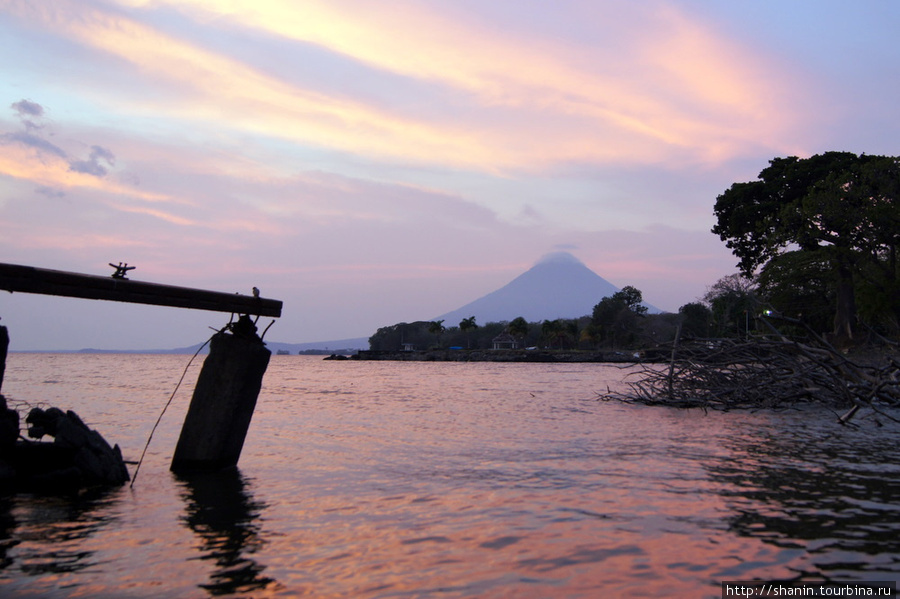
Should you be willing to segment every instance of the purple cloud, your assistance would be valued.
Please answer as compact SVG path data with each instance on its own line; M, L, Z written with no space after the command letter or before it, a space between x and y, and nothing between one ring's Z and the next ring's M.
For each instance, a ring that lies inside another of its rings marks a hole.
M40 137L27 132L0 134L0 144L8 145L15 143L21 144L39 151L49 153L65 159L67 155L64 150Z
M111 151L100 146L95 145L91 147L91 152L87 160L73 160L68 163L71 171L102 177L106 175L108 171L100 162L102 161L106 163L110 166L114 166L115 162L115 157Z
M44 117L44 109L42 105L25 99L23 99L10 105L19 120L25 127L26 131L38 130L43 128L43 124L35 122Z
M44 126L31 119L41 119L44 114L44 107L38 103L24 99L9 105L26 130L22 132L0 134L0 145L20 144L36 150L41 153L47 153L67 160L71 171L100 177L104 177L108 172L107 166L115 166L115 156L108 148L94 144L87 159L81 160L68 158L67 152L60 147L48 141L37 133Z
M10 107L17 112L18 116L23 119L29 117L37 117L39 118L43 116L44 110L40 104L23 99L10 105Z

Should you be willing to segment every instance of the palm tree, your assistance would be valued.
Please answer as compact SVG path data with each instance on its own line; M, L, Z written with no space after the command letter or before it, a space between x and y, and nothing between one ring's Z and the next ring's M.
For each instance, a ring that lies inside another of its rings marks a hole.
M524 339L528 332L528 323L523 317L519 316L510 322L507 327L509 334L518 339L523 340L523 347L524 345Z
M567 341L571 340L577 350L578 344L579 334L578 321L577 319L566 320L563 326Z
M551 321L546 319L542 324L542 334L551 349L555 343L558 349L564 349L570 340L577 341L578 337L578 325L576 320L558 319Z
M436 335L438 342L438 347L440 347L440 340L441 336L446 330L443 324L444 320L439 320L430 322L428 329L430 334Z
M545 339L548 345L548 347L552 349L554 342L561 342L561 338L564 334L563 324L561 320L557 319L558 320L544 320L542 324L542 335Z
M459 325L460 330L466 333L467 341L467 349L471 349L470 337L468 332L469 330L479 328L475 321L475 317L471 316L462 320Z

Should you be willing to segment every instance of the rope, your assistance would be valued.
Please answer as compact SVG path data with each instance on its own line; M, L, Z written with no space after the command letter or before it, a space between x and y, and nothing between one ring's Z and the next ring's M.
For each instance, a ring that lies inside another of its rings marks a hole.
M130 484L130 489L134 486L142 463L150 443L157 428L160 423L163 416L173 400L185 377L189 368L196 357L211 340L214 334L202 344L191 358L185 367L179 380L169 399L163 408L158 418L151 431L136 467L135 472Z

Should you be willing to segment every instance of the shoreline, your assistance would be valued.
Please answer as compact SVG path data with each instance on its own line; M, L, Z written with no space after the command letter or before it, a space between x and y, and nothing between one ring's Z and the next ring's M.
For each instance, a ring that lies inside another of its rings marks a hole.
M648 352L618 351L566 350L523 350L501 349L494 350L437 349L429 350L394 351L388 350L361 350L355 355L342 358L331 356L324 359L348 359L370 361L418 361L491 362L532 363L627 363L656 361L661 357Z

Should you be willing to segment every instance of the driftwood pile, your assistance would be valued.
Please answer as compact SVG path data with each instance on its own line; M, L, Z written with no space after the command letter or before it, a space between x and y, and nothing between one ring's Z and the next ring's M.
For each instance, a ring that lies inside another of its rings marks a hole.
M776 335L746 339L678 340L663 350L669 361L643 364L626 378L627 391L601 394L599 399L686 408L696 407L722 410L790 407L805 403L812 403L846 411L839 420L844 423L851 419L860 407L868 407L880 412L880 408L900 405L900 362L890 349L862 358L837 350L817 335L808 337L801 342Z

